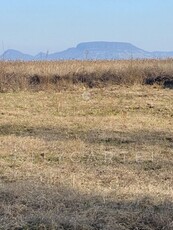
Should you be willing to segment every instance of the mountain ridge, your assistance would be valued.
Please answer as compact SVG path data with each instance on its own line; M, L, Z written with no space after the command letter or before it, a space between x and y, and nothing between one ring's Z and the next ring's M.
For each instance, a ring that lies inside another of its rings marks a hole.
M111 60L134 59L144 59L161 58L159 59L168 58L173 58L173 51L151 51L153 52L146 51L130 43L126 42L116 42L96 41L93 42L87 42L79 43L76 47L72 47L62 51L49 54L47 53L41 52L35 55L26 54L21 52L17 50L11 49L6 50L0 57L0 60L4 60L15 61L19 60L24 61L34 61L49 60L47 61L56 60Z

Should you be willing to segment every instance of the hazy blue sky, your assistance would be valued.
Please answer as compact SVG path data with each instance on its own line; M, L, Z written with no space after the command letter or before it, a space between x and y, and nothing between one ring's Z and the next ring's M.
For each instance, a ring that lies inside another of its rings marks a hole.
M0 0L0 54L5 49L12 48L33 54L42 51L50 50L48 52L60 51L69 47L76 46L77 43L87 41L119 41L130 42L139 47L150 51L155 50L173 50L173 0Z

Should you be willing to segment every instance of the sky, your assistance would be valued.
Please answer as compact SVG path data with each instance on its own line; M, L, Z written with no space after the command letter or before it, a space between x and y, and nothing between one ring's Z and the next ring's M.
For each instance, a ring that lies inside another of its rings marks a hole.
M49 51L51 53L61 51L70 47L74 47L79 43L83 42L96 41L130 42L130 43L148 51L153 51L157 50L164 51L173 51L173 0L0 0L0 53L8 49L16 49L29 54L36 54L41 51L45 52Z

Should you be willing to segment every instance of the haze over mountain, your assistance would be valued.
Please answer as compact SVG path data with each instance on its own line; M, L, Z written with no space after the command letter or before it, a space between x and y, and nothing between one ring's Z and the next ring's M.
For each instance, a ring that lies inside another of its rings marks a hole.
M34 56L27 54L25 54L19 51L11 49L4 52L0 57L1 60L9 60L13 61L20 60L24 61L37 60L93 60L110 60L133 59L143 59L150 58L148 59L155 58L172 58L173 56L173 51L166 52L158 51L150 52L139 48L129 43L121 42L104 42L98 41L100 42L87 42L78 44L75 48L70 48L61 52L58 52L50 54L41 52L38 54Z

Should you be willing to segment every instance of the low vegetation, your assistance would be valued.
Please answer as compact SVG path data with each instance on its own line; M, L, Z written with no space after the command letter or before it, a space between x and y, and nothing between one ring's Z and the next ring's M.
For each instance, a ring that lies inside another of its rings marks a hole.
M166 60L140 60L118 61L70 61L48 62L0 62L0 75L1 79L0 84L0 92L15 91L32 89L37 91L40 90L50 89L59 90L75 89L77 85L82 85L89 88L98 88L113 85L151 84L159 84L167 88L173 88L173 59L168 59Z
M104 229L127 230L131 229L150 230L173 229L173 128L173 90L165 85L165 81L171 81L173 72L172 60L159 61L155 60L145 61L76 62L58 62L0 63L0 87L1 91L0 98L0 229L4 230L11 229L58 229L87 230ZM164 78L163 82L158 80L158 76Z

